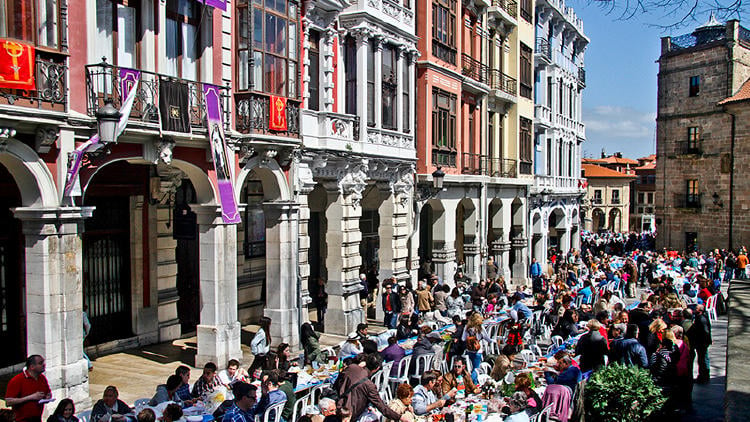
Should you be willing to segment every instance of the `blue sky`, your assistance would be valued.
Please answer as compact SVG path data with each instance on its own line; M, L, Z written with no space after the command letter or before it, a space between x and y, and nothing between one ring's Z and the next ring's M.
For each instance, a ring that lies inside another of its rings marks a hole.
M658 16L641 16L627 20L618 20L618 13L608 14L595 4L584 0L568 0L567 5L573 8L584 23L584 31L591 41L585 52L586 84L583 100L583 119L586 126L587 139L583 146L584 156L599 156L603 147L608 154L620 151L625 157L635 158L644 156L655 152L655 130L657 79L658 66L656 62L660 53L660 37L665 36L675 36L690 32L708 19L708 15L698 15L698 23L690 23L685 27L669 32L651 25L660 21ZM660 22L673 22L667 19Z

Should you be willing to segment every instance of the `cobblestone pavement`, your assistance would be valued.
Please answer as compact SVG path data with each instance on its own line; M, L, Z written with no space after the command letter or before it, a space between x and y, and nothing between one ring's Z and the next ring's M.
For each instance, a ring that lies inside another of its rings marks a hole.
M693 400L694 412L683 417L682 422L717 422L724 421L724 399L726 387L727 326L727 316L724 315L712 323L712 335L714 340L712 345L709 349L710 369L710 382L706 384L695 384L693 390ZM697 365L697 360L694 369L694 378L698 376Z

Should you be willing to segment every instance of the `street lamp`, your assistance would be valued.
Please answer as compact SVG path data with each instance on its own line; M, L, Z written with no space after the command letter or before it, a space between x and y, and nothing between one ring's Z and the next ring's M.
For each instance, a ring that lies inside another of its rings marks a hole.
M106 100L104 105L97 110L96 115L98 129L98 133L101 143L105 145L116 143L117 139L117 127L122 114L112 104L112 100Z
M433 181L433 186L435 190L439 192L443 189L443 183L445 175L445 174L442 170L441 166L438 166L436 170L432 173Z

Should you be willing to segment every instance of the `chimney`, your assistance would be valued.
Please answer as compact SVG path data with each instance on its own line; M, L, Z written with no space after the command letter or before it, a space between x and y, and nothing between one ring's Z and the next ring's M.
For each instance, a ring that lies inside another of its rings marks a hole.
M620 158L622 158L622 154L621 152L617 152L613 155L615 155L615 157Z
M604 148L602 148L601 153L601 158L606 158L606 153Z

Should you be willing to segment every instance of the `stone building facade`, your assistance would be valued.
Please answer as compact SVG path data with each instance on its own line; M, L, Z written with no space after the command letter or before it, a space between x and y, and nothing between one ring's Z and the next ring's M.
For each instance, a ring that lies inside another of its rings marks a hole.
M698 248L702 250L735 247L748 242L747 224L740 223L746 208L743 169L738 163L743 159L737 136L738 121L733 112L719 102L735 94L750 75L750 32L733 19L723 25L712 18L708 23L683 36L663 38L661 56L659 60L657 134L656 189L656 217L657 231L662 234L657 239L657 247L669 246L679 250Z
M586 205L582 211L585 230L596 232L602 231L617 232L629 232L630 188L631 182L635 179L634 175L622 173L611 169L593 164L582 163L582 177L586 177Z
M630 229L639 232L656 230L655 213L654 215L656 180L656 154L651 155L637 159L639 165L633 169L635 174L636 178L631 184L630 209Z
M529 241L532 257L545 266L551 248L565 253L571 248L578 248L581 228L580 203L584 193L580 169L582 144L585 140L585 127L582 121L582 100L585 78L584 53L589 41L584 33L582 20L561 0L541 0L536 2L537 23L536 28L536 47L534 57L536 99L534 125L535 162L534 171L534 183L530 190L530 204L529 223L531 230Z

